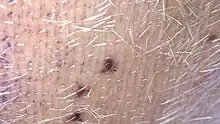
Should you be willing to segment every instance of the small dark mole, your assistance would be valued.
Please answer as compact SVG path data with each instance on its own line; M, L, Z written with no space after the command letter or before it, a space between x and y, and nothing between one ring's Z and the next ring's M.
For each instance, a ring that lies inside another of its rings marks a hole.
M78 121L82 122L84 120L81 118L82 114L78 112L77 112L75 113L74 113L71 115L70 116L67 120L68 121Z
M30 95L30 91L29 90L23 95L26 96Z
M12 17L13 13L12 11L7 14L8 17Z
M1 56L6 57L7 54L5 53Z
M29 75L28 80L31 80L33 78L30 76Z
M57 39L56 43L59 44L62 42L58 40Z
M214 40L217 39L217 35L210 35L208 36L206 41L208 41L209 42Z
M11 47L11 43L8 42L7 45L9 47Z
M51 16L51 12L49 12L45 15L48 17Z
M76 93L77 97L81 97L87 94L89 94L87 93L91 90L90 89L89 87L80 86L79 85Z
M117 71L116 63L115 60L111 59L113 58L107 57L106 57L104 61L104 65L102 66L104 66L101 72L102 73L108 72L112 72Z

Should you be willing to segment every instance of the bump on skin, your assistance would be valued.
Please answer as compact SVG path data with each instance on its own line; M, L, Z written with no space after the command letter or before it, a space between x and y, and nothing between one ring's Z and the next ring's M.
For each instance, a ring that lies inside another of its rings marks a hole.
M213 34L215 35L210 35L208 36L206 41L209 42L211 42L215 40L216 38L217 40L217 35Z
M68 117L67 121L69 122L73 122L77 121L78 122L82 122L83 121L82 117L82 113L78 112L76 112L72 114Z
M106 57L104 61L103 68L101 72L102 73L110 72L114 72L118 70L117 69L116 63L114 59L110 57Z
M9 12L8 12L7 16L10 17L12 17L14 13L11 11Z
M91 88L80 85L79 87L78 85L77 94L76 92L77 97L80 97L85 96L89 93L90 89Z

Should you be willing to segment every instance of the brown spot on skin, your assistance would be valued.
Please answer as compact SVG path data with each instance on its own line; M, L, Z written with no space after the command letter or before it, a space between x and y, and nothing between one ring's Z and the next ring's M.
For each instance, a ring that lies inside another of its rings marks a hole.
M59 44L62 42L58 40L57 39L56 43Z
M104 61L103 69L102 69L101 73L112 72L117 71L116 63L114 59L110 57L106 57Z
M9 38L6 34L5 37L0 40L3 41L4 41L8 39Z
M77 97L80 97L85 96L89 93L90 89L90 87L80 86L78 86L77 93L76 92Z
M67 122L74 121L82 122L83 121L82 116L82 114L78 112L76 112L74 113L68 117Z
M33 78L30 76L29 75L28 80L31 80Z
M12 17L14 13L11 11L12 12L8 12L7 16L10 17Z
M212 42L213 40L217 39L217 35L210 35L208 36L206 41L208 42Z

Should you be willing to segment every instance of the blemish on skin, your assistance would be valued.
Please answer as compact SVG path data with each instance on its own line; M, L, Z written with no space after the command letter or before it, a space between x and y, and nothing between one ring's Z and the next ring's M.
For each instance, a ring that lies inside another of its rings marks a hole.
M4 41L8 39L9 38L6 34L5 37L0 40L3 41Z
M90 91L90 87L86 86L78 86L76 94L78 98L79 97L86 96Z
M112 72L117 71L117 68L116 63L114 59L110 57L106 57L104 61L103 68L101 72L101 73Z
M26 79L31 80L33 78L30 76Z
M58 68L62 68L60 67L64 66L65 62L64 61L59 59L56 63L56 65Z
M76 112L74 113L68 117L67 122L73 121L71 122L75 121L82 122L83 121L82 116L83 115L79 112Z
M58 40L57 39L56 43L59 44L62 42Z
M53 13L49 12L45 15L48 17L52 15L52 14Z
M17 0L8 0L8 4L13 4L17 2Z
M11 47L11 43L8 42L7 45L9 47Z
M11 11L12 12L8 12L7 16L10 17L12 17L14 13Z
M217 35L210 35L208 36L206 41L209 42L211 42L215 40L216 38L217 40Z

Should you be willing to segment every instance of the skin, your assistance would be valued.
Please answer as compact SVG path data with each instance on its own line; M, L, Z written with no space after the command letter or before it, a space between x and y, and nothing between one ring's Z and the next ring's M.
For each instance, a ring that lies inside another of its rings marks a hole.
M6 1L0 0L0 15L3 20L0 24L1 52L1 61L0 76L2 80L0 84L0 122L6 124L10 123L23 124L56 124L89 123L112 124L216 124L220 123L218 110L219 106L219 52L220 2L216 0L207 1L203 0L186 1L182 0L164 0L159 1L155 0L148 1L110 0L103 1L99 0L66 0L62 1L54 0L47 0L41 1L37 0L27 1L21 0L10 4ZM102 73L103 69L108 68L105 63L106 57L110 57L115 62L114 71L106 71ZM80 111L80 121L67 121L70 116ZM78 95L79 86L84 87L86 92Z

